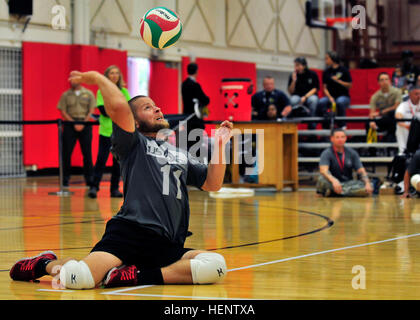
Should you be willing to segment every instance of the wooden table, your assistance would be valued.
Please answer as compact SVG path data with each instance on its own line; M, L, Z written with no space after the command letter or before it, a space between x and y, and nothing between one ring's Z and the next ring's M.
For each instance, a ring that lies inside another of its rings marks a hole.
M291 186L293 190L298 190L298 141L297 124L293 123L289 123L266 121L257 121L253 122L234 122L234 132L232 140L232 146L233 154L231 163L232 175L232 184L235 185L239 184L239 150L238 146L239 142L238 135L251 132L257 135L257 160L259 173L257 184L248 184L251 186L274 186L278 191L282 190L285 186Z

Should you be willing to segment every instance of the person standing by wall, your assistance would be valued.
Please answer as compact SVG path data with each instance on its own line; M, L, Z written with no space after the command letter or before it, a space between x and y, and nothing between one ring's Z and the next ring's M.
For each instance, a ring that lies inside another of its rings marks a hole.
M183 81L181 91L182 91L183 111L183 115L189 116L195 113L195 105L196 101L199 103L198 107L202 108L206 106L210 103L210 99L204 92L201 86L197 81L196 77L198 72L198 65L195 63L189 63L187 69L188 77ZM203 120L194 115L192 118L187 121L187 151L198 141L196 140L189 140L188 138L189 134L192 130L197 129L204 130L205 126ZM201 141L202 137L202 134L200 134L196 137Z
M92 133L92 127L89 125L65 123L63 127L63 186L68 188L71 172L71 156L74 148L77 141L79 141L83 157L83 163L84 177L86 185L90 186L92 182L93 167L91 151ZM89 121L95 108L95 98L92 92L79 84L70 80L71 88L63 93L60 98L57 108L60 110L63 120L72 122L75 121Z

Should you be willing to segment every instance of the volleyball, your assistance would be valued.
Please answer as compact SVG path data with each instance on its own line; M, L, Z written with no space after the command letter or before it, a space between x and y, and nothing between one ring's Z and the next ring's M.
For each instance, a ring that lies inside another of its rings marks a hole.
M182 23L175 12L165 7L158 7L148 10L140 21L140 35L146 44L153 48L160 49L168 48L176 43L180 37L182 32Z

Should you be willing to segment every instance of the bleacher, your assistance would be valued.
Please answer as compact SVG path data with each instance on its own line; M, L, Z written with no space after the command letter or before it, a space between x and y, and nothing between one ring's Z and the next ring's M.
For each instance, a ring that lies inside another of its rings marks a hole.
M397 142L381 142L384 133L378 132L378 142L374 143L366 143L365 119L369 113L369 105L352 105L347 111L347 117L352 118L347 123L347 128L346 133L348 138L346 146L354 149L359 153L361 161L368 171L376 176L383 178L386 175L388 167L394 157L398 152L398 146ZM330 146L330 130L322 129L320 124L315 130L307 130L306 124L300 123L298 126L299 143L298 148L299 177L313 177L318 175L318 169L321 152Z

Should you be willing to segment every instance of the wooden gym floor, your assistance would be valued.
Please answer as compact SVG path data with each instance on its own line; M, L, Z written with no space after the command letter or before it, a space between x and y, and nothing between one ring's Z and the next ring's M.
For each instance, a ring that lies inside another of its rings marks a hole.
M0 180L0 299L32 299L37 300L60 299L120 299L132 300L137 299L420 299L420 199L401 200L398 196L386 195L368 199L326 199L316 197L314 190L259 194L253 197L236 199L214 199L207 192L190 191L191 217L190 229L194 234L187 239L186 246L217 251L225 256L230 272L223 283L214 285L183 285L149 286L77 291L59 289L55 280L48 276L41 278L39 283L16 282L11 280L8 273L14 262L23 257L35 255L44 250L53 249L59 257L73 257L79 260L89 253L91 247L101 238L106 221L116 213L122 201L109 198L109 183L103 183L97 199L90 199L85 196L87 189L83 186L81 177L74 177L75 184L69 188L74 194L70 197L60 197L47 194L58 190L56 177L9 179Z

